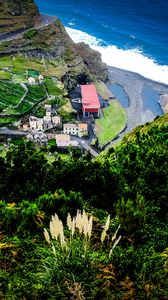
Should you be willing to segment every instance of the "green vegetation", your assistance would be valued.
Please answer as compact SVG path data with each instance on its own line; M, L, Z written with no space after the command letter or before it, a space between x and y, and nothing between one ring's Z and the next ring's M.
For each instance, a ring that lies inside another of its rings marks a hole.
M95 81L94 83L96 87L96 89L98 93L103 99L107 99L113 96L107 87L107 85L101 81Z
M12 1L14 0L7 0L5 1L1 1L0 22L0 33L4 33L3 34L11 32L25 28L33 27L36 16L38 19L38 10L33 0L22 1L18 0Z
M12 78L12 76L10 72L2 70L0 70L0 81L1 79L6 80L11 80Z
M61 104L63 104L58 110L59 115L65 120L63 121L69 122L74 120L77 112L73 109L69 99L67 98L68 99L64 98L64 102L65 100L66 99L66 101L64 105L62 101L61 100Z
M66 160L70 159L70 154L68 153L59 153L55 152L54 154L47 154L46 157L49 163L51 164L52 163L57 159L61 158L62 160Z
M24 96L25 92L24 88L21 85L12 83L13 82L0 81L0 103L6 106L7 107L14 107L19 103L20 99Z
M46 89L45 85L41 84L40 85L36 85L28 86L28 92L25 97L24 100L28 102L35 103L45 98L46 96Z
M28 86L24 88L19 84L15 84L11 82L0 81L0 107L2 114L11 115L9 114L16 115L21 115L25 113L29 110L36 104L46 98L46 90L45 85L41 84L40 85ZM7 119L9 118L8 116Z
M59 153L59 157L60 155L61 159L66 160L70 159L70 155L67 153Z
M124 110L121 106L119 102L116 100L112 100L114 101L110 101L110 105L107 108L103 109L103 117L100 117L102 118L96 120L96 134L97 134L100 145L103 145L107 143L113 139L125 128L126 124L126 114Z
M53 80L49 78L45 78L45 83L47 90L50 95L57 96L63 95L65 93L64 91L64 87L62 84L62 88L60 85L59 87L58 81Z
M18 118L16 117L0 117L0 127L5 126L12 124L17 121L18 121Z
M19 54L20 55L14 54L16 55L8 56L1 56L0 59L0 70L10 71L10 72L16 79L16 81L18 77L20 83L20 78L22 78L22 81L26 81L28 76L33 76L34 78L34 73L35 71L35 76L39 76L36 74L40 74L49 78L50 80L50 77L55 76L60 79L63 75L66 70L62 64L64 63L53 60L41 59L27 57L23 55ZM1 78L4 79L6 78Z
M13 66L12 61L10 56L1 56L0 59L0 69L7 68L12 68Z
M80 157L76 151L68 160L63 160L56 154L54 161L49 163L43 153L36 149L29 142L25 145L13 146L4 157L0 157L0 218L1 231L0 256L0 278L1 284L0 295L2 299L69 299L73 297L77 299L164 299L168 299L168 279L167 275L168 255L168 205L167 201L168 195L168 114L151 123L137 128L125 137L118 147L109 149L92 161L89 154Z
M23 35L24 38L31 39L37 34L37 30L36 29L32 29L28 31Z
M28 69L28 77L35 77L35 78L39 76L40 75L38 71L36 70Z
M28 58L22 55L16 55L12 56L4 56L0 57L0 115L8 115L7 119L11 114L10 122L4 118L0 122L2 125L6 123L7 124L12 122L13 115L22 115L26 113L32 109L37 103L41 102L46 99L48 94L51 97L47 101L48 104L55 105L61 112L62 117L68 120L72 120L74 111L73 112L70 106L69 101L66 97L67 93L64 88L64 86L58 79L54 79L49 76L56 75L59 68L58 62L53 61L51 60L50 62L44 59L39 60L34 58ZM28 77L32 77L37 78L40 74L47 77L44 78L43 84L37 84L32 86L28 85ZM42 117L45 112L43 105L37 108L36 115ZM21 84L25 83L25 89Z

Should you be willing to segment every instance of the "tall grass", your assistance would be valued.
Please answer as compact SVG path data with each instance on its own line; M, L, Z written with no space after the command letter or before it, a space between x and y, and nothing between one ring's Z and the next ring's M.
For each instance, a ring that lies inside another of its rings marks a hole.
M69 293L77 298L74 299L85 299L85 293L87 296L88 282L100 285L95 279L96 274L100 274L100 278L106 282L105 278L100 273L100 266L111 264L111 256L114 249L121 239L121 236L118 237L119 225L113 236L110 232L110 215L108 216L100 234L97 235L97 225L99 229L99 224L93 221L95 220L92 215L88 215L85 211L79 211L78 209L76 216L72 217L68 212L66 223L64 226L57 214L53 215L50 222L49 229L50 230L44 229L44 235L46 242L51 246L51 257L45 262L44 270L41 275L43 279L44 284L48 285L52 282L58 286L60 291L64 291L64 296Z
M55 254L55 247L52 241L53 240L54 240L58 241L60 246L61 246L62 250L65 249L66 251L71 247L72 241L72 240L76 238L78 234L81 238L83 235L83 247L85 254L92 235L93 225L93 217L88 215L85 211L81 212L82 211L77 210L77 215L72 218L70 214L71 213L68 213L66 223L68 229L70 233L71 234L65 237L65 233L66 229L56 213L55 215L52 215L50 223L49 231L49 233L45 227L44 232L44 237L48 244L52 244L53 251ZM105 225L103 226L103 230L102 230L100 239L102 243L103 244L105 240L108 235L107 233L109 229L110 225L110 215L108 215ZM120 226L121 225L119 225L116 231L112 236L111 240L112 248L111 248L109 253L109 257L111 256L112 252L117 245L121 239L120 235L117 239L117 234L119 230Z

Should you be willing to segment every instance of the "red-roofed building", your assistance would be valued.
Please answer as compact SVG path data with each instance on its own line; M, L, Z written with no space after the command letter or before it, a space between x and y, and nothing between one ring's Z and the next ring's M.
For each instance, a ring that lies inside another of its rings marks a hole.
M83 116L86 117L90 115L91 114L96 115L98 118L99 116L100 103L97 92L96 91L95 85L91 84L89 85L81 85L82 104L82 106Z

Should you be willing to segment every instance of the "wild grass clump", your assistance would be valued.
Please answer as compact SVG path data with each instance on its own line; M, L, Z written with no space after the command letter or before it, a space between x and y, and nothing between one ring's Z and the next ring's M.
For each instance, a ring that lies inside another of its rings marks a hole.
M95 227L97 226L94 218L92 215L88 215L85 211L79 211L78 209L76 216L72 217L68 212L66 223L64 226L57 214L53 215L50 222L49 230L44 229L44 235L46 242L51 246L51 256L44 264L44 269L41 275L42 280L47 284L52 282L59 285L61 290L64 290L64 296L71 291L71 296L75 293L81 295L81 299L85 299L84 296L87 290L89 290L88 284L95 285L99 284L99 277L95 278L101 272L102 265L108 265L113 251L122 237L118 235L119 226L113 236L110 232L110 215L108 216L101 232L102 233L95 237L96 233ZM100 276L103 280L105 278Z

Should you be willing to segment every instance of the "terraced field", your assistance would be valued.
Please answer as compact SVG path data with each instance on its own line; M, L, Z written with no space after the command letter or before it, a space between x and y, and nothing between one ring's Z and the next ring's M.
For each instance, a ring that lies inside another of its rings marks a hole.
M0 59L0 79L6 79L7 74L11 77L12 75L13 80L20 82L25 81L26 81L28 76L33 76L34 72L35 76L40 73L42 75L47 77L51 77L53 76L58 78L59 80L64 75L66 70L66 65L64 69L63 63L53 60L39 59L27 57L22 55L15 55L11 56L1 56Z
M35 104L45 99L47 95L46 93L46 89L45 85L41 84L36 85L32 86L26 86L25 84L25 88L19 84L15 84L11 82L8 82L0 81L0 103L1 115L9 115L7 114L21 115L25 113L31 109Z
M21 100L25 93L25 91L23 87L19 84L15 84L11 82L5 81L0 81L0 100L1 110L3 110L8 107L11 108L12 108L16 107Z
M41 106L38 106L35 115L42 117L44 115L41 113L43 110L44 104L43 100L46 100L48 104L56 105L60 109L61 107L60 115L62 112L62 117L64 117L64 109L65 108L61 108L66 105L68 100L66 97L68 92L65 92L64 85L60 82L61 77L64 72L63 67L59 68L58 62L50 60L31 58L24 55L17 54L19 55L12 55L0 56L0 126L13 123L19 118L27 113L38 104L41 103ZM28 78L33 76L37 83L33 85L28 85ZM41 74L44 78L43 82L39 85L38 78ZM48 95L51 96L48 100Z

